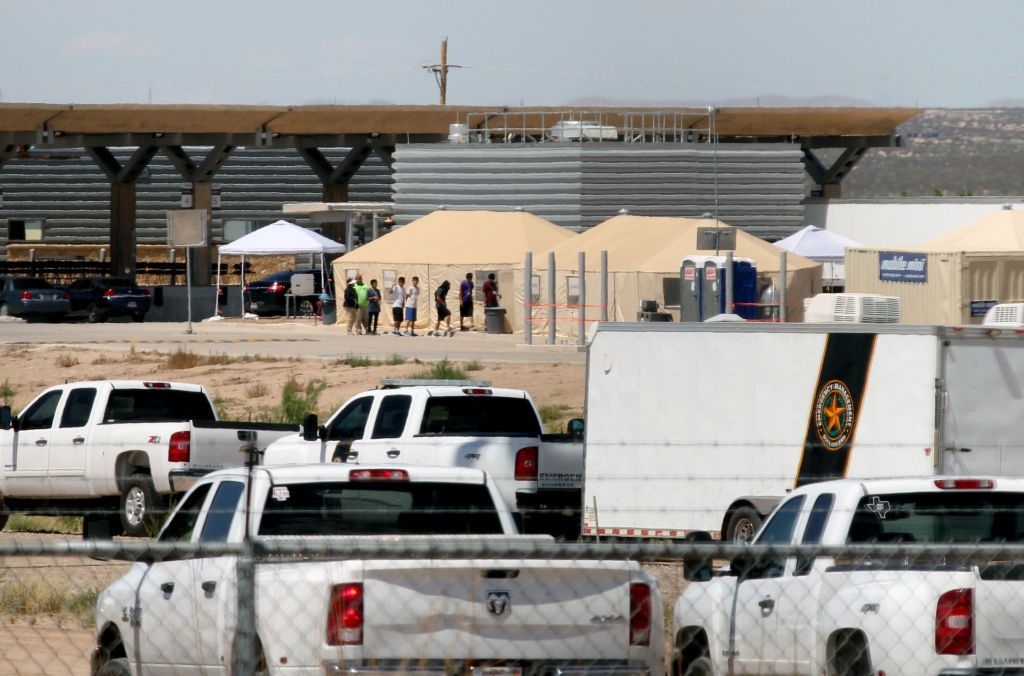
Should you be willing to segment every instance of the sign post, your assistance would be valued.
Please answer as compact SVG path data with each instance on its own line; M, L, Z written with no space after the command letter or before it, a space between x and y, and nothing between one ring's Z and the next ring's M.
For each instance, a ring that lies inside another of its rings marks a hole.
M200 209L167 210L168 245L175 248L182 247L186 249L187 310L188 320L186 334L192 334L191 269L192 249L196 247L205 246L207 241L207 211Z

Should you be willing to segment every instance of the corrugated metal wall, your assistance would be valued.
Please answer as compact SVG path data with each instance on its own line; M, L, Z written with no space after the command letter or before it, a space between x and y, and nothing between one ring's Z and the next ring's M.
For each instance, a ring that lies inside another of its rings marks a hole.
M105 243L109 237L109 185L105 176L83 150L51 151L48 160L46 151L33 151L34 159L13 159L0 169L0 188L3 192L3 207L0 211L0 219L45 220L45 242L76 243ZM322 190L319 180L294 150L237 149L225 163L213 182L222 189L221 223L214 224L213 237L221 237L220 224L232 219L252 220L262 225L280 219L283 202L321 202ZM163 244L166 240L166 210L179 208L182 179L162 154L157 154L137 184L137 243ZM391 200L391 180L388 170L378 156L372 154L351 182L350 195L352 200L382 201ZM335 165L343 158L348 149L322 149L325 156ZM188 148L189 154L198 165L209 149ZM0 255L6 250L8 227L0 227ZM112 149L113 154L124 164L132 149Z
M784 237L803 227L804 171L799 145L718 145L717 158L712 146L701 144L438 144L398 146L395 155L395 198L398 224L403 224L439 208L509 210L520 207L558 224L571 227L591 227L611 217L624 208L637 215L698 217L714 210L716 165L719 219L759 236Z

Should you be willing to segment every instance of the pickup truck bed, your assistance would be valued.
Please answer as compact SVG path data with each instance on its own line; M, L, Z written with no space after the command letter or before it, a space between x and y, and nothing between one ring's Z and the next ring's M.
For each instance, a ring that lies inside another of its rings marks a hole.
M201 479L181 501L158 537L161 542L245 542L246 518L256 549L282 552L258 559L252 591L240 586L233 555L141 563L101 593L97 603L97 645L94 670L104 676L128 668L147 674L173 673L174 665L194 665L197 671L233 664L239 602L236 592L255 594L259 660L269 674L384 673L461 674L486 667L493 676L587 672L616 676L648 676L661 671L661 601L655 581L633 561L551 561L537 558L451 557L442 552L454 539L469 541L485 552L489 542L538 540L538 536L517 536L513 518L493 482L480 470L420 466L335 464L262 467L254 469L251 502L245 498L246 471L219 471ZM360 541L405 544L408 557L314 555L327 542L337 553ZM438 554L415 557L425 543Z

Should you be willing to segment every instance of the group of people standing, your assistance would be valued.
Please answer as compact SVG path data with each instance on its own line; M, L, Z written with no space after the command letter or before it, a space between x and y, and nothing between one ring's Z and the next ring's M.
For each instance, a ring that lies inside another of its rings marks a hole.
M357 273L355 277L347 280L343 296L343 305L347 318L347 333L378 335L378 324L383 298L376 279L371 279L369 285L365 285L361 274ZM420 291L418 275L411 278L411 283L407 288L405 277L400 276L390 290L393 328L390 332L395 335L416 336L415 328ZM445 279L434 293L436 316L434 328L428 331L427 335L450 336L456 332L451 323L452 314L447 305L447 297L452 285ZM473 307L473 294L475 287L472 273L467 273L459 288L459 305L460 331L474 330ZM483 285L485 307L494 307L498 305L497 281L491 272ZM442 320L445 324L445 330L441 329ZM468 318L469 322L468 329L465 323Z

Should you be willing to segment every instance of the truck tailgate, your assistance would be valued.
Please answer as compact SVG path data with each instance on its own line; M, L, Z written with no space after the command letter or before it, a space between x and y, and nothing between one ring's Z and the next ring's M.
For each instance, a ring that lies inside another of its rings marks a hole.
M563 435L546 435L542 437L539 451L538 468L538 481L540 490L561 489L572 489L581 490L583 486L583 445L582 441L572 439Z
M982 566L980 573L980 579L975 590L976 597L974 605L975 610L976 652L979 667L1024 667L1024 625L1019 621L1024 615L1024 597L1020 594L1024 573L1024 566L1011 564Z
M364 659L443 659L457 656L472 659L609 659L628 653L630 601L629 594L630 573L627 562L510 560L450 560L446 561L366 561L364 569L365 608Z
M240 437L240 432L254 432L256 436L256 446L260 449L264 449L275 440L298 432L298 425L217 421L195 421L193 425L190 442L191 450L189 465L195 469L211 471L244 464L246 456L238 451L245 443Z

